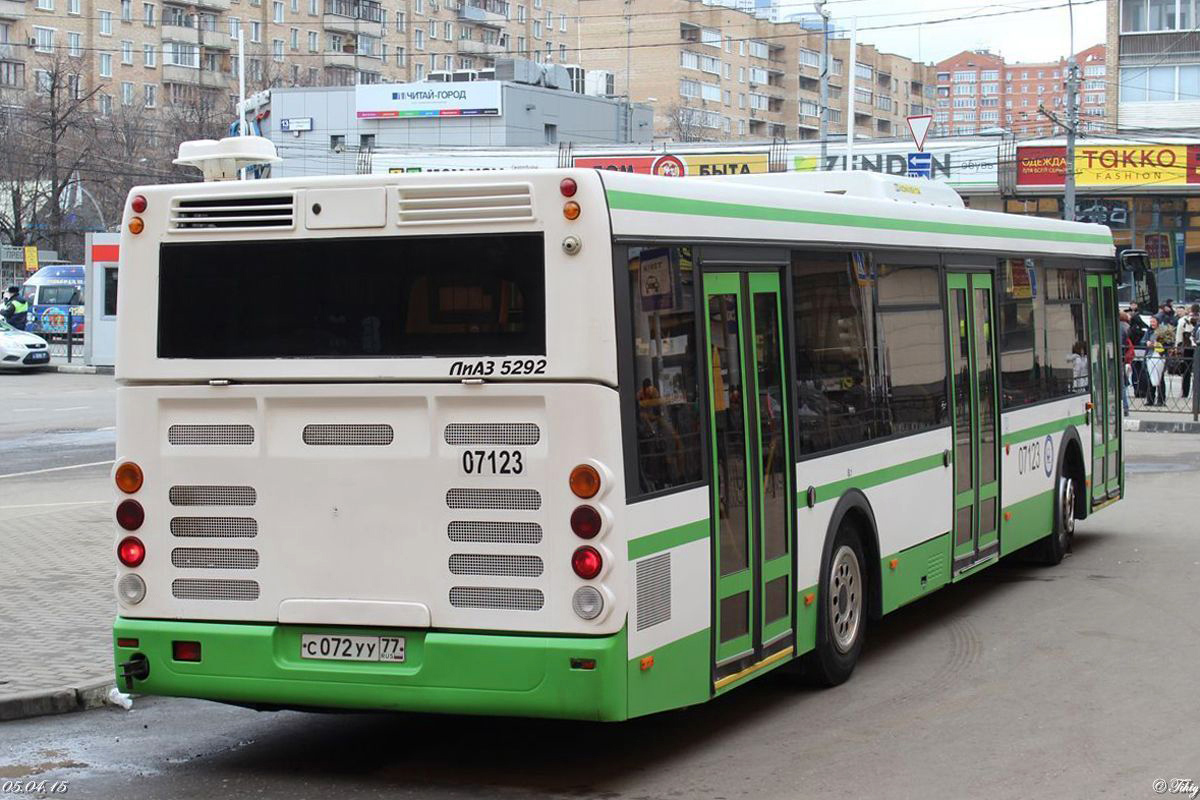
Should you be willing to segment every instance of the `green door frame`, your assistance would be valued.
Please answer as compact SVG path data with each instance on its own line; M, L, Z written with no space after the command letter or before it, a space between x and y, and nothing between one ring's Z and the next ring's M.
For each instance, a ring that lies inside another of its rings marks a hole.
M1115 317L1115 280L1113 275L1087 274L1086 279L1086 301L1089 343L1091 411L1089 418L1092 440L1092 453L1089 465L1090 475L1088 482L1090 503L1095 506L1121 493L1120 446L1120 370L1125 369L1117 345L1117 321Z
M954 572L958 573L998 554L1000 524L999 468L998 359L996 350L992 275L985 273L948 273L946 277L947 295L947 315L951 353L950 372L950 402L954 479L952 529Z
M703 275L704 308L711 447L713 520L713 621L714 651L719 689L765 665L764 660L792 644L795 617L794 552L795 499L786 352L783 346L783 308L780 274L761 272L709 272ZM779 384L778 417L774 422L764 422L761 379L763 363L772 356L777 359L776 374L785 378ZM769 558L768 533L773 530L768 508L772 499L778 501L780 491L785 505L783 516L785 551ZM723 529L745 531L744 545L747 549L744 568L725 570L723 545L734 555L737 547L723 539ZM767 584L780 579L786 581L786 615L768 619ZM739 370L740 409L733 411L729 363L736 363ZM782 458L783 487L769 486L767 470ZM728 436L733 418L726 412L741 413L741 442ZM720 326L727 342L714 342L714 326ZM744 463L742 486L737 487L738 458ZM731 362L728 351L733 345L738 349L736 362ZM727 463L722 465L719 445L724 445ZM742 505L735 505L737 491L744 491ZM725 413L725 425L718 425L718 415ZM728 519L734 512L745 516L740 520ZM756 307L765 294L767 306ZM733 602L743 595L746 603ZM774 320L769 317L773 302Z

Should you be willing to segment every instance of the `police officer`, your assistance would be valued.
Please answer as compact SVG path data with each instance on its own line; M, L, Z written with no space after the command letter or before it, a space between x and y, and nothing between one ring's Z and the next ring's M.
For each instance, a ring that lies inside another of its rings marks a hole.
M20 296L18 287L12 285L7 289L5 299L0 309L0 315L15 328L22 331L26 328L29 304Z

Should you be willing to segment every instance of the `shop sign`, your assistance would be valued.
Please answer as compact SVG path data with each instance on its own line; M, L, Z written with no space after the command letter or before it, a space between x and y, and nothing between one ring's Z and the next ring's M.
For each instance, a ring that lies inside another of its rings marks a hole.
M769 171L768 153L742 153L673 154L643 155L577 156L572 160L575 167L593 168L641 174L650 174L669 177L680 177L710 175L736 175L765 173Z
M945 183L957 189L995 190L997 186L997 149L995 145L965 146L960 143L939 142L930 143L923 152L913 153L906 148L901 152L878 152L873 145L864 145L856 151L848 166L846 154L835 151L842 149L841 145L831 146L823 164L818 154L797 154L792 157L792 169L800 172L853 170L877 173L899 177L915 177L928 178Z
M434 118L476 116L500 116L502 83L498 81L474 81L455 83L360 84L355 87L355 106L357 119L414 118Z
M1148 144L1144 145L1076 145L1074 165L1077 186L1092 188L1114 187L1133 188L1180 185L1200 183L1200 147L1189 145ZM1017 186L1063 186L1066 171L1066 147L1022 147L1017 150Z

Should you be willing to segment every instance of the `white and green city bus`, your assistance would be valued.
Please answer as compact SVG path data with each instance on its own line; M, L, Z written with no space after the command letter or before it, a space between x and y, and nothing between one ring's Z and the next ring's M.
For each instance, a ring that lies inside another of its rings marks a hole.
M121 683L139 693L205 698L256 707L381 709L619 720L703 702L787 664L828 685L850 677L869 624L1018 550L1053 565L1063 558L1078 520L1121 497L1123 488L1113 241L1104 227L968 210L954 193L931 182L854 174L684 180L570 169L314 178L141 187L131 194L124 217L118 348L118 458L113 472L118 566L114 652Z

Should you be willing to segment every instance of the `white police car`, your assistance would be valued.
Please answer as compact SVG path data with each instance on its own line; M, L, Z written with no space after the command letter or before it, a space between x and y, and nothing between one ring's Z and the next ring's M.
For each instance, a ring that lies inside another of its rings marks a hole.
M45 366L50 363L50 353L46 340L34 334L18 330L0 318L0 369L11 368L29 368Z

